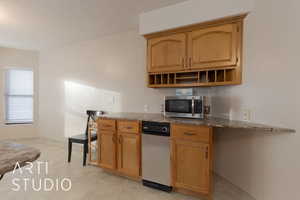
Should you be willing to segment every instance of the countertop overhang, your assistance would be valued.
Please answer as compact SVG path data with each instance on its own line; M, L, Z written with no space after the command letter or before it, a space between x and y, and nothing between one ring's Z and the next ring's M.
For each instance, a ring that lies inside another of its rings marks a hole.
M14 170L15 167L17 163L18 163L20 167L22 167L28 164L28 162L32 162L39 158L41 152L37 149L21 144L14 143L4 141L6 142L0 142L0 175L4 175L4 174Z
M177 118L170 118L158 113L159 114L151 113L128 113L122 112L120 113L112 113L99 116L97 117L100 118L116 119L123 120L135 120L146 121L165 122L182 124L186 124L203 126L207 126L217 128L224 128L241 129L245 129L255 131L278 133L282 132L287 133L293 133L297 132L294 129L284 128L255 123L233 120L226 119L213 117L207 117L203 119L199 119Z

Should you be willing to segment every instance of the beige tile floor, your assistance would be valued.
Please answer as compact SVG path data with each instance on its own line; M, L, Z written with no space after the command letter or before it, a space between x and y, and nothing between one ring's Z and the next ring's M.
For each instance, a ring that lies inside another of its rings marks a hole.
M15 142L26 144L40 149L42 154L38 161L47 161L49 166L47 175L45 169L41 167L41 173L38 174L37 162L34 163L33 170L33 175L23 169L23 175L17 170L15 174L11 173L7 174L0 183L0 200L59 200L69 200L172 200L193 200L198 198L191 197L176 193L167 193L142 186L142 184L120 177L109 174L96 167L90 166L82 167L82 156L80 148L76 146L73 150L72 162L69 165L66 161L67 155L67 149L65 143L58 142L45 139L22 139ZM247 194L220 177L215 177L214 200L255 200ZM55 181L56 179L69 178L72 182L72 186L71 190L67 192L59 190L45 191L36 192L32 188L32 178L39 187L39 180L44 180L44 178L50 178ZM16 182L20 187L20 191L16 192L11 189L16 188L12 181L18 178L23 182ZM26 192L23 178L30 178Z

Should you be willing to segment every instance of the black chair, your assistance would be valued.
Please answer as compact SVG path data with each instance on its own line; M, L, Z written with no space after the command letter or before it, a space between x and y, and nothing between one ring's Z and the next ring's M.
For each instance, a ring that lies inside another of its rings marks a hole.
M72 161L71 160L72 150L72 144L74 143L83 144L83 166L87 165L86 164L86 160L88 151L88 132L90 119L95 121L96 116L100 114L104 114L104 112L102 111L97 111L87 110L87 116L88 114L86 130L84 134L72 136L68 138L68 162ZM91 141L93 141L97 140L97 134L95 133L91 135Z

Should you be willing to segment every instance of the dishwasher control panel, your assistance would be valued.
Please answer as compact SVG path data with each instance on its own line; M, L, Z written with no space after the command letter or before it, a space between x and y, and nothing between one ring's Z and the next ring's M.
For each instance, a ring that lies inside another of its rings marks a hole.
M170 136L170 123L162 122L143 121L142 121L142 130L143 134L149 134L163 136Z

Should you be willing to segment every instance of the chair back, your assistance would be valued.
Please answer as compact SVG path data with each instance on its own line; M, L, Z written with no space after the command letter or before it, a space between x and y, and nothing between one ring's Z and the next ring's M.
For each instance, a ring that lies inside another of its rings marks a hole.
M86 112L87 116L88 114L87 123L86 129L85 133L87 137L88 135L88 133L89 123L91 119L94 121L96 121L96 117L100 115L102 115L106 112L102 111L88 110Z

